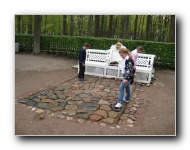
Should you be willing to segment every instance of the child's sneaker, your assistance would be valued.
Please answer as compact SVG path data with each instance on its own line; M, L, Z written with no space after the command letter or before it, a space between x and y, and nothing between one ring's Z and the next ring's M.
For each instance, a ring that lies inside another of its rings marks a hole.
M123 105L120 103L118 103L114 106L117 108L121 108Z

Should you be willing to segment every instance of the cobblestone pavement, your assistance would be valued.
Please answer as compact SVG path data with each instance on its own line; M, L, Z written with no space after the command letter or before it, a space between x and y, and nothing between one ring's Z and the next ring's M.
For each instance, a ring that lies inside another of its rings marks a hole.
M120 82L118 79L111 79L100 77L86 76L87 81L83 82L79 81L77 77L74 77L67 81L55 87L52 87L48 89L42 89L35 93L31 93L24 97L17 98L17 105L24 105L32 111L36 111L38 113L34 119L43 119L46 117L53 117L76 121L80 123L89 122L87 123L92 123L96 122L100 125L105 125L115 128L112 126L115 122L121 109L115 109L114 105L117 103L118 94L118 90ZM122 115L116 127L120 128L121 125L130 126L132 127L136 120L134 116L136 112L140 107L143 103L143 99L138 99L138 93L142 91L141 87L142 86L138 85L134 92L132 97L125 111ZM133 90L135 85L131 85L131 90Z

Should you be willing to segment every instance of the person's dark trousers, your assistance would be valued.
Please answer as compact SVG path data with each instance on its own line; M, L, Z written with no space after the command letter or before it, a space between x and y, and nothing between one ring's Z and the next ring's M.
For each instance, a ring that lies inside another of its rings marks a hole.
M136 71L136 69L133 69L133 74L130 84L133 84L134 80L134 75Z
M85 67L86 66L82 66L82 63L79 63L79 71L78 78L83 79L84 79Z

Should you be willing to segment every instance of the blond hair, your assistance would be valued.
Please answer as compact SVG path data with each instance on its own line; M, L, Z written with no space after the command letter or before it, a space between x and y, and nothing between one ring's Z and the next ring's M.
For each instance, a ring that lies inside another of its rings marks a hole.
M117 43L116 44L116 50L120 50L121 47L121 43L119 42Z
M126 48L120 48L119 53L125 53L132 59L133 59L131 54L130 51Z

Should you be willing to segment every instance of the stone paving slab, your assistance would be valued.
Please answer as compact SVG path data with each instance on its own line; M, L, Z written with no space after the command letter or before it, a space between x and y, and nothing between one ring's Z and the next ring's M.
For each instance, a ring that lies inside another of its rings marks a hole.
M31 93L25 97L21 97L17 99L16 104L24 105L32 110L38 112L36 113L41 113L47 117L54 117L59 118L76 121L80 123L89 122L87 123L92 123L96 122L100 125L107 125L111 127L115 122L118 115L121 110L114 107L117 102L119 85L120 85L120 79L106 78L102 77L86 76L87 81L83 82L77 80L79 79L76 77L55 87L43 90L39 90L39 91L35 93ZM138 93L142 91L139 85L134 92L132 97L125 111L122 115L118 125L127 125L132 127L136 120L135 115L136 111L139 109L141 104L143 104L143 100L142 100L137 97ZM131 85L131 92L133 89L134 85Z

